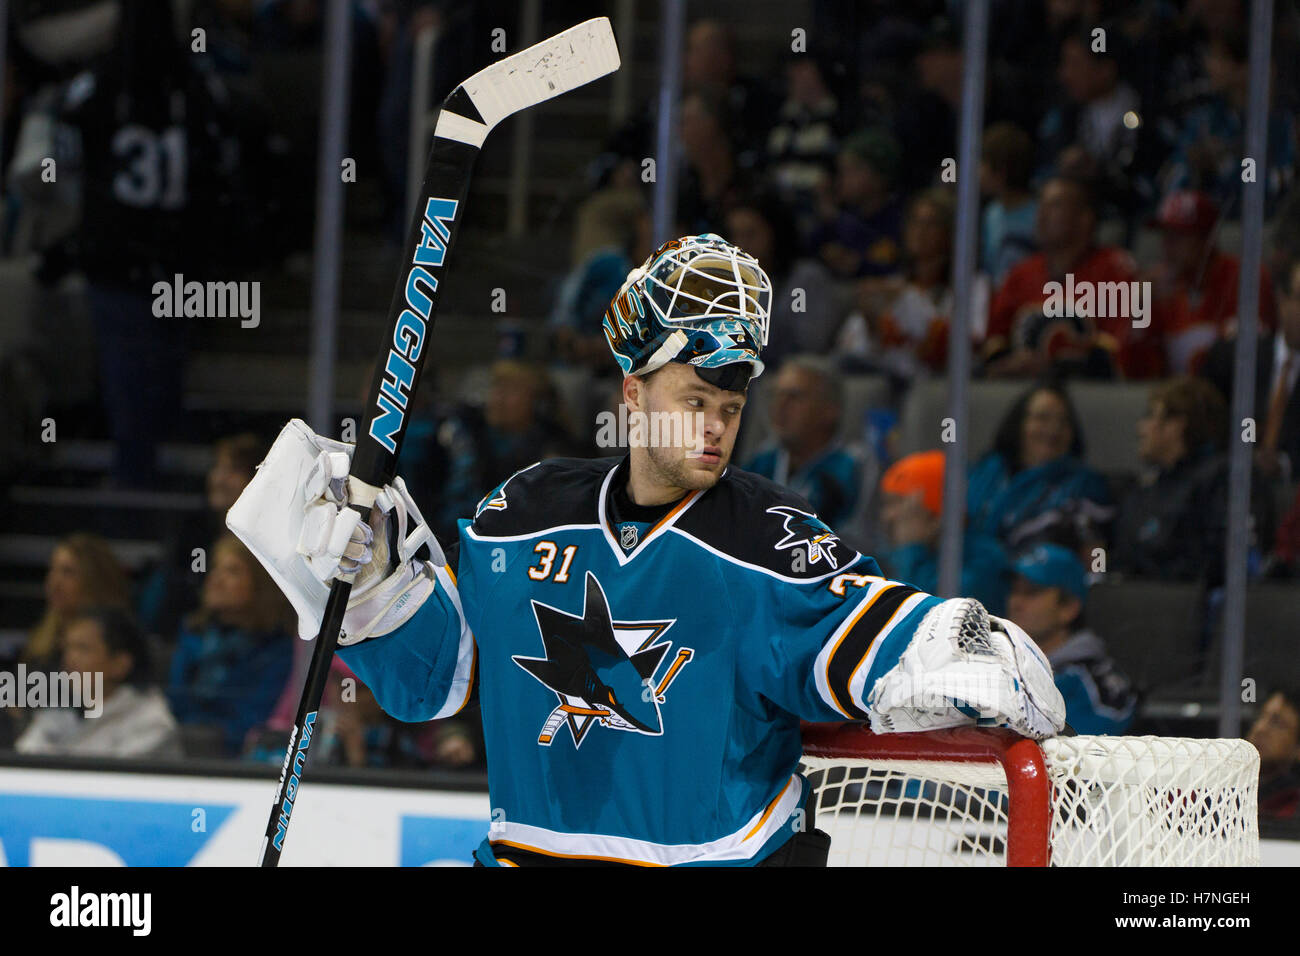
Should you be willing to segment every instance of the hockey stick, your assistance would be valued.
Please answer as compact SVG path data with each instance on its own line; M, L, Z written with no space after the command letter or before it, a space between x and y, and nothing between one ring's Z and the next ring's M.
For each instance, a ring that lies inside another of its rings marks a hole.
M389 309L384 344L367 404L369 425L357 442L348 479L349 505L368 519L380 487L392 481L408 422L407 410L418 385L437 306L437 289L462 218L473 166L489 131L504 118L611 73L619 68L619 55L608 17L591 19L487 67L463 82L444 100L439 113L422 189L423 207L417 211L406 243L403 265ZM261 866L278 866L300 785L332 657L336 647L353 581L341 575L333 582L293 726L261 852Z

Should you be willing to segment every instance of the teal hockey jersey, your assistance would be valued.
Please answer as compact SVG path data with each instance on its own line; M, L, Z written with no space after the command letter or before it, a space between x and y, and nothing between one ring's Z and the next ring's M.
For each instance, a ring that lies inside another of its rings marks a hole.
M408 622L393 633L340 650L341 657L373 691L384 710L405 721L451 716L477 692L483 719L493 821L475 856L487 866L537 857L657 865L755 865L812 822L806 811L809 787L797 771L801 753L800 721L866 720L869 689L897 661L926 611L940 599L883 578L875 561L845 546L800 497L761 477L730 467L710 490L689 493L652 526L613 525L610 515L613 491L626 483L628 461L551 459L521 471L488 494L461 528L434 593Z

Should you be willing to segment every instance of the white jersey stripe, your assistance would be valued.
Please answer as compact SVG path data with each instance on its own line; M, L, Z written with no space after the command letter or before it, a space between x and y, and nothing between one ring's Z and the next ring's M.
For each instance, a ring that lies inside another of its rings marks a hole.
M703 844L678 844L668 845L601 834L565 833L508 821L495 824L490 828L489 839L494 846L509 847L554 856L615 861L650 866L667 866L691 863L749 860L771 837L788 824L792 814L798 809L805 784L800 776L791 777L773 803L757 812L738 830L722 838Z
M850 571L863 556L857 551L837 568L820 575L811 577L796 577L781 574L764 567L741 560L718 549L680 528L673 527L668 530L687 539L704 550L731 563L769 576L784 581L800 584L813 584Z
M460 631L456 665L447 698L432 719L444 718L459 712L464 706L472 690L476 649L473 635L465 617L457 586L444 565L433 569L439 586L448 594L456 611L460 625Z
M472 526L466 526L464 532L476 540L485 541L524 541L565 531L600 530L600 524L571 524L544 528L522 534L498 536L494 535L485 535L475 531Z

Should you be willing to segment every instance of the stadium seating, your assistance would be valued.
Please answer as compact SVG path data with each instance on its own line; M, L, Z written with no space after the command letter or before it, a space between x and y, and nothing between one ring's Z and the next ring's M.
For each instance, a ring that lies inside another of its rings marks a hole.
M1248 587L1246 595L1246 639L1243 676L1256 679L1262 691L1279 684L1289 687L1300 685L1300 639L1297 635L1297 624L1300 620L1300 585L1294 582L1274 582L1257 583Z
M843 377L844 406L840 424L840 437L845 440L861 439L865 433L865 422L868 412L877 409L887 407L891 404L891 386L888 378L883 375L856 375Z
M943 420L948 414L948 388L945 380L934 379L915 383L908 392L900 414L898 452L900 456L920 451L941 447ZM972 462L990 449L997 426L1006 411L1026 386L1023 382L976 382L971 384L967 456Z
M1202 586L1196 583L1106 580L1090 588L1087 607L1087 623L1103 640L1119 667L1144 695L1189 688L1198 681L1202 661L1201 636L1204 600Z
M1146 409L1149 383L1075 382L1068 387L1081 419L1088 464L1106 474L1130 474L1136 470L1136 423ZM944 380L933 380L915 384L903 404L900 420L899 455L939 447L943 419L947 416L947 389ZM991 448L998 425L1014 401L1029 386L1026 382L978 381L971 384L967 460L975 461Z
M1080 416L1085 442L1087 464L1108 475L1133 473L1138 468L1136 427L1138 421L1146 411L1151 384L1142 382L1077 382L1070 385L1070 393Z
M1293 687L1300 683L1300 644L1297 640L1296 623L1300 618L1300 586L1291 581L1266 581L1249 585L1246 594L1245 642L1242 676L1256 681L1258 691L1264 693L1276 686ZM1203 675L1203 687L1211 692L1217 689L1223 658L1223 592L1217 592L1205 616L1213 622L1208 627L1212 634L1212 640L1206 655L1206 665Z

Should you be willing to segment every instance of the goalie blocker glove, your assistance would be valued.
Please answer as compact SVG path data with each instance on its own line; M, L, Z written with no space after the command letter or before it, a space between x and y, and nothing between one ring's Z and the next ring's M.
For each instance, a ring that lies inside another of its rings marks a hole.
M318 634L333 578L352 578L353 584L338 645L345 646L391 632L411 618L436 587L433 566L445 566L444 554L400 477L379 491L368 523L348 505L347 484L353 446L318 436L302 421L294 418L284 427L256 474L227 515L227 524L260 562L297 611L299 636L308 641Z

